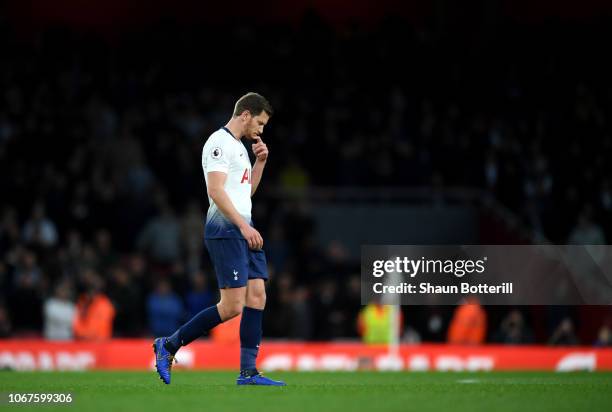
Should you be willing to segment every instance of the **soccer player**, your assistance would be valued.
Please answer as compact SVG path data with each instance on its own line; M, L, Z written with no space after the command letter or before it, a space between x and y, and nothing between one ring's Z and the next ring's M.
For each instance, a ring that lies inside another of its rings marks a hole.
M205 143L202 154L202 163L210 205L208 210L205 227L205 242L211 258L217 278L220 291L220 300L218 304L203 310L182 326L172 336L156 338L153 347L156 357L156 368L160 378L166 384L170 384L172 362L177 351L217 325L242 314L240 329L240 374L236 381L238 385L257 385L284 386L285 382L270 380L256 370L256 360L262 335L262 316L266 301L265 282L268 278L267 266L261 234L251 225L251 198L259 185L268 156L267 145L261 140L261 135L273 112L271 105L264 97L256 93L248 93L237 100L232 117L226 125L212 134ZM242 137L254 142L252 147L256 160L252 166L248 153L242 142Z

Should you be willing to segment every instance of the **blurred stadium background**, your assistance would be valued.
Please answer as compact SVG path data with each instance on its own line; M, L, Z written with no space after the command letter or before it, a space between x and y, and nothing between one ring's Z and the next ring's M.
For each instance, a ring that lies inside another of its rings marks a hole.
M261 5L250 2L145 1L84 3L74 0L6 1L0 7L0 344L0 362L13 367L21 349L35 353L35 367L45 368L40 352L71 348L66 339L90 349L111 338L116 345L137 345L129 356L151 358L144 338L169 334L188 318L216 300L216 281L202 243L202 218L208 206L200 163L204 138L226 122L236 99L246 91L260 91L277 109L264 137L272 154L254 202L254 220L263 235L271 272L263 336L278 353L325 353L335 347L352 353L367 369L369 348L358 343L384 321L360 312L359 249L360 244L522 244L537 243L606 244L612 236L612 80L608 47L612 38L612 4L594 0L570 1L377 1L375 7L365 2L302 0ZM543 348L553 345L587 348L611 346L611 307L485 307L470 311L433 304L402 307L399 332L403 354L418 348L436 353L447 350L443 343L479 348L485 344L525 345L535 353L513 352L524 360L544 356ZM238 338L231 325L194 346L210 353L210 345L232 346ZM194 366L212 365L196 359Z

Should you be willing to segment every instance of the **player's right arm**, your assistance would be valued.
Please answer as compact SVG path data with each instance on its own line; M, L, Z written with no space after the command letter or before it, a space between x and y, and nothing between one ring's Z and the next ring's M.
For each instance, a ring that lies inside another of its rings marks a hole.
M208 196L212 199L218 208L231 222L237 226L251 249L261 249L263 246L263 240L259 232L250 225L239 213L234 206L231 200L224 189L224 185L227 178L227 174L219 171L212 171L207 173L208 180L207 185Z

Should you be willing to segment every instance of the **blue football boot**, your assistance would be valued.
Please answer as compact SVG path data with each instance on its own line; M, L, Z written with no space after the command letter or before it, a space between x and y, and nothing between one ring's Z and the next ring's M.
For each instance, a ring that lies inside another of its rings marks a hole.
M237 385L249 385L272 386L286 386L286 383L282 381L276 381L269 378L263 376L263 374L259 372L255 369L246 373L241 373L236 382Z
M155 339L155 340L152 346L156 357L156 364L155 364L157 372L161 380L166 384L170 384L171 378L171 374L172 364L176 361L175 356L164 347L164 343L166 342L167 338L163 337Z

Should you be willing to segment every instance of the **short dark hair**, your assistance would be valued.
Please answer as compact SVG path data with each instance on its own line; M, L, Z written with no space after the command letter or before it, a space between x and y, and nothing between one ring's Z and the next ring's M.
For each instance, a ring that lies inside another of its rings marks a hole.
M250 112L252 116L256 116L260 115L263 110L271 117L273 113L273 109L271 105L266 98L257 93L249 92L243 96L237 101L235 106L233 115L238 116L246 110Z

